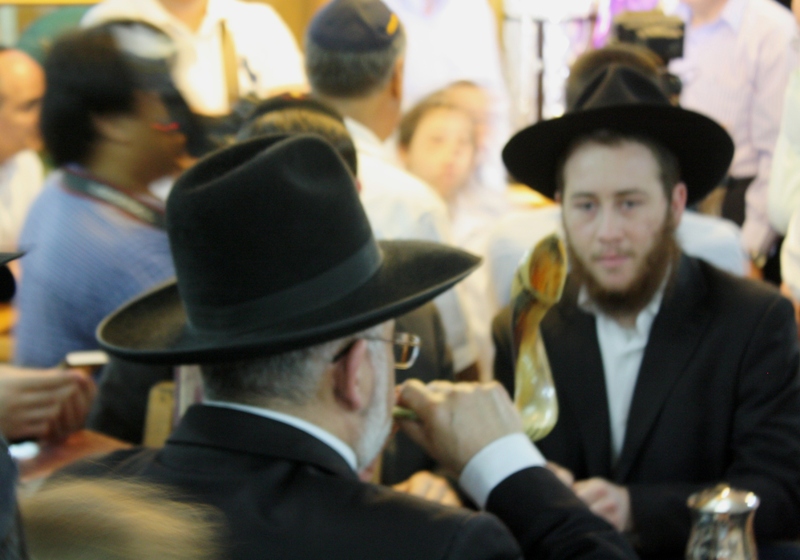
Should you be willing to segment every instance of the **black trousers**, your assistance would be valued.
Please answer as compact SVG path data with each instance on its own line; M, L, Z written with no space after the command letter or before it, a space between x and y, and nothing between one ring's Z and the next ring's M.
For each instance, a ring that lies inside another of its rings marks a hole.
M729 177L726 182L727 191L722 206L722 217L729 219L742 226L745 218L745 198L747 189L754 179L754 177L747 177L737 178ZM772 249L762 270L763 274L765 280L776 285L780 285L781 281L780 258L780 249L784 239L781 237Z

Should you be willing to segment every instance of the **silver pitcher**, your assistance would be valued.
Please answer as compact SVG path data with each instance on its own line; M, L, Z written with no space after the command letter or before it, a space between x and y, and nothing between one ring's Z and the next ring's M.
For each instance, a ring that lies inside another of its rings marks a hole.
M752 492L732 488L724 482L714 487L694 494L688 500L687 504L692 509L693 525L686 551L686 560L757 560L757 553L753 530L753 518L760 501L758 497Z

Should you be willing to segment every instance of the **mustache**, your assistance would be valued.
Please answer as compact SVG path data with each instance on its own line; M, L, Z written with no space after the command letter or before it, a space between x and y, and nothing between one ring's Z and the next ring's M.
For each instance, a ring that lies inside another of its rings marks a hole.
M605 258L614 257L627 257L632 258L637 254L632 250L607 249L594 252L595 253L590 254L590 260L600 260Z
M637 252L632 249L622 249L621 247L611 246L606 246L596 250L589 254L589 259L595 261L612 257L635 257Z

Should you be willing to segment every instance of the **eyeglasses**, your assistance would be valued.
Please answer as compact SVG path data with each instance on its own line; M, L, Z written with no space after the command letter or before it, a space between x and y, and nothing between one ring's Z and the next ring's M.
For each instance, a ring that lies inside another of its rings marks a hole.
M395 369L402 370L406 370L412 367L418 356L421 343L421 339L416 335L404 332L396 332L393 339L388 339L381 337L363 336L358 339L378 341L382 341L393 345ZM357 339L350 342L333 357L331 363L335 363L344 357L358 340Z

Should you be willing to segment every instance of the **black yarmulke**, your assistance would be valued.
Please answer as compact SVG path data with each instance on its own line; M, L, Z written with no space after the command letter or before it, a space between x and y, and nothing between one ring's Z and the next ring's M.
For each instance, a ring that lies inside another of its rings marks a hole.
M334 0L318 12L309 25L308 38L321 48L337 51L356 52L360 53L381 50L392 44L398 35L400 24L398 17L381 0Z

